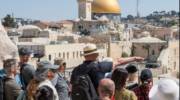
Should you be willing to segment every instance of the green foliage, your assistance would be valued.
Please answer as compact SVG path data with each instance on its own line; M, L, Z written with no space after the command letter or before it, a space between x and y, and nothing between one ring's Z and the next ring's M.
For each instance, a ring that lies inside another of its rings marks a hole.
M129 56L126 52L122 52L122 57L129 57Z
M168 28L169 27L179 24L174 20L173 20L167 23Z
M134 20L134 16L132 15L128 15L127 18L129 20Z
M14 19L11 15L7 14L3 19L2 24L6 27L15 27L15 23Z

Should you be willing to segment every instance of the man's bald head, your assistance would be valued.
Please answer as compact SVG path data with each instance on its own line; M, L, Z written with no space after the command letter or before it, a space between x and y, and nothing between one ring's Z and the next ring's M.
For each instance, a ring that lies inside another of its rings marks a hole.
M111 98L114 94L115 89L115 85L113 81L110 79L104 78L106 79L102 79L99 84L98 90L100 97L100 98L107 97Z

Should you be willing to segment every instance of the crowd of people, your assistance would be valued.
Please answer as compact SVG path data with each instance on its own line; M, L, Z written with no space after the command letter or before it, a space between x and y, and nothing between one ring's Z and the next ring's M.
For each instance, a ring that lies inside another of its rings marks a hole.
M103 58L102 60L98 60L99 53L96 45L92 44L87 44L87 46L85 47L82 55L85 59L83 63L74 68L71 75L70 80L65 76L66 62L61 58L56 58L53 63L44 60L42 61L38 61L36 68L28 63L32 53L29 49L25 48L19 48L19 60L12 58L5 59L3 62L3 68L0 72L0 100L179 100L179 85L174 81L170 79L163 79L154 84L153 79L153 75L150 69L145 68L141 72L137 67L137 66L130 63L135 61L139 62L145 59L141 57L133 57L113 59L109 58ZM137 73L140 72L140 75Z

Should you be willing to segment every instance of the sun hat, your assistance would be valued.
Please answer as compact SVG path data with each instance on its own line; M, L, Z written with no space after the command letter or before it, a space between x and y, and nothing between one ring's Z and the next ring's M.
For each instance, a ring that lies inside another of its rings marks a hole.
M45 80L48 72L49 70L50 69L55 70L59 68L59 66L58 65L54 65L52 64L48 61L40 61L42 62L38 62L37 65L37 70L35 71L35 75L34 76L36 80L41 81Z
M65 60L62 58L55 58L54 61L55 66L56 65L61 65L59 66L66 64Z
M83 52L82 56L85 56L93 54L98 54L99 53L95 44L88 44L83 48Z
M149 96L150 100L179 100L179 87L176 83L176 82L170 79L164 79L160 80L157 84L152 87L149 93Z

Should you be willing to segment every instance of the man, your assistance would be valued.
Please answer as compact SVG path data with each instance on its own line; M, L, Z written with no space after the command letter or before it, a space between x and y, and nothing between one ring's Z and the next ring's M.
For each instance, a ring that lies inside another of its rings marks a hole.
M27 88L27 90L28 100L59 100L59 98L57 92L55 88L51 82L51 81L55 76L56 71L57 73L58 66L52 65L50 62L46 61L42 61L37 64L37 66L38 66L34 76L34 79L31 80Z
M59 66L58 71L54 79L53 78L53 83L58 93L59 99L60 100L70 100L69 95L69 87L68 82L65 78L64 75L65 77L64 73L65 75L66 62L63 60L65 59L57 58L54 60L54 65L55 65Z
M102 66L104 67L99 66L97 59L99 55L99 53L97 49L96 45L92 44L87 44L86 48L85 46L83 53L84 52L82 55L84 56L85 60L84 62L77 67L72 71L71 80L72 81L70 81L73 86L73 83L78 75L83 75L88 74L96 90L97 90L98 84L101 79L104 78L105 74L106 73L111 71L112 69L112 65L114 63L110 62L108 62L112 64L108 64L106 64L111 66Z
M17 84L14 78L15 78L17 67L17 61L14 59L8 59L4 61L3 64L4 70L6 73L6 78L4 80L4 88L5 100L16 100L19 95L21 91L21 87Z
M109 79L102 79L99 84L98 91L100 100L111 100L114 95L115 89L115 85L113 81Z
M128 72L128 78L126 88L130 90L131 90L136 87L138 86L138 72L137 74L138 70L137 67L135 65L129 64L126 68L126 69Z
M31 79L33 79L33 76L35 72L35 70L33 66L29 64L28 63L29 60L32 52L30 52L32 51L26 48L20 48L19 51L20 60L19 64L20 68L20 80L22 85L22 89L25 90L27 86Z
M85 60L84 62L74 69L73 69L70 82L72 85L72 100L88 100L88 99L92 100L97 99L97 88L100 80L104 77L106 73L111 71L112 69L113 63L111 62L107 62L111 64L107 64L103 66L101 66L101 63L97 61L97 59L99 55L99 53L97 49L96 45L92 44L87 44L83 50L83 54L82 55L84 56ZM77 83L78 83L82 85L77 85ZM84 95L84 97L82 96L78 96L80 95ZM81 83L85 82L85 84L82 84ZM90 89L90 91L85 91L87 90ZM79 93L76 92L81 92L81 94ZM80 88L77 87L79 86L81 87ZM82 76L84 77L79 77ZM85 87L82 87L81 86L83 86ZM86 97L88 98L83 98ZM86 86L84 85L88 85ZM85 89L83 90L81 89ZM88 88L86 89L85 88Z
M137 87L133 89L133 90L138 98L138 100L149 100L149 99L148 95L151 88L152 88L153 82L153 78L152 73L150 69L143 69L141 72L140 78L141 82L141 83L142 84Z

